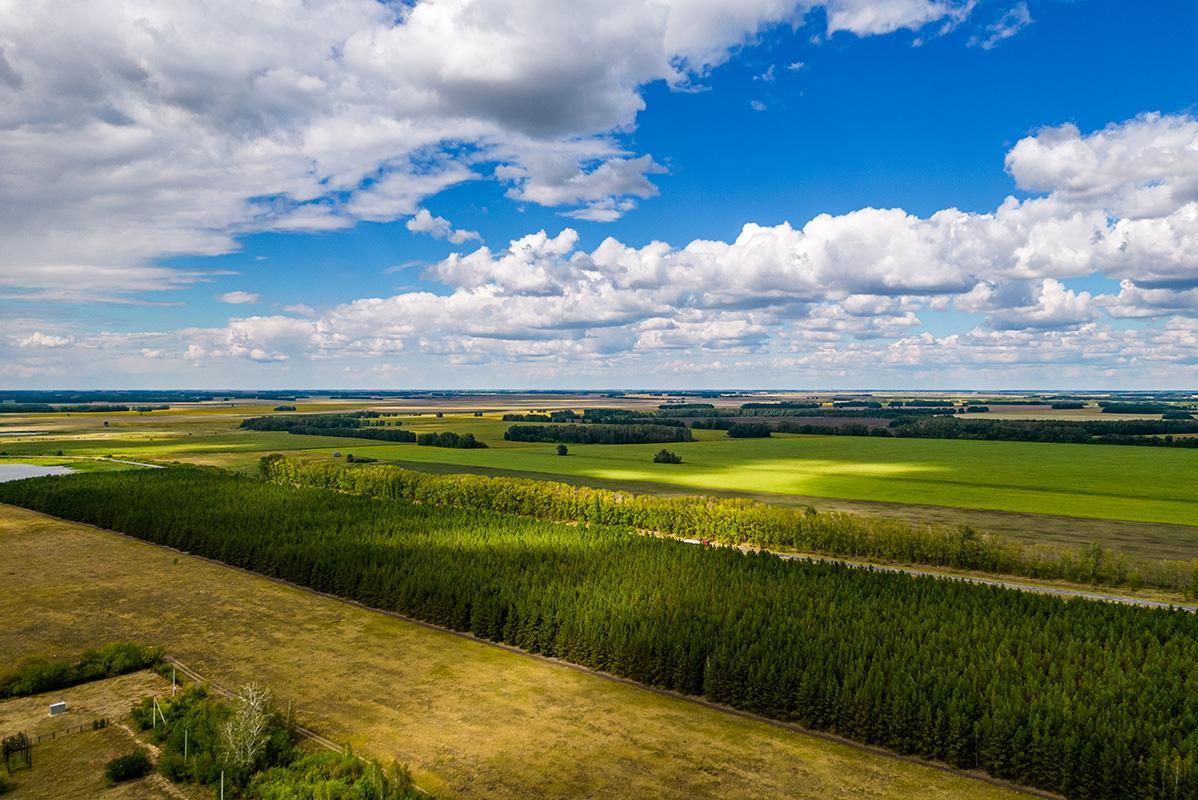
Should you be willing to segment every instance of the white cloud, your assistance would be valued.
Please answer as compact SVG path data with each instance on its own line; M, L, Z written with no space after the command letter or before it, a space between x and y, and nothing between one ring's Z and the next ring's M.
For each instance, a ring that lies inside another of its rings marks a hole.
M1022 0L1007 11L994 23L986 27L984 35L976 35L970 38L968 44L989 50L994 48L1002 41L1014 36L1033 22L1026 0Z
M221 302L229 304L252 304L260 302L260 294L238 290L228 292L217 296L217 299Z
M1086 354L1075 346L1082 330L1101 341L1135 339L1142 352L1155 340L1182 364L1192 357L1182 322L1195 311L1198 270L1190 243L1198 228L1198 204L1189 202L1159 217L1122 219L1109 212L1151 182L1175 200L1188 200L1191 150L1178 144L1178 133L1192 124L1183 118L1144 117L1085 136L1067 129L1046 129L1016 144L1006 162L1022 186L1046 192L1023 200L1009 198L990 214L946 209L923 218L898 209L867 208L841 215L818 215L802 226L746 224L734 241L695 240L679 248L657 241L635 248L610 237L591 251L578 249L579 236L571 228L522 236L501 251L485 247L449 256L425 274L449 287L449 293L414 292L341 304L313 319L259 318L236 321L228 330L205 333L205 352L248 357L380 357L399 352L450 357L465 365L496 361L542 364L560 359L597 364L684 350L719 350L757 357L813 345L859 352L864 341L892 342L869 351L895 364L975 354L983 343L1001 343L1001 362L1016 366L1021 346L1034 364L1069 358L1091 367L1124 351L1103 345ZM925 337L920 313L951 309L984 316L985 323L967 337ZM1118 296L1077 289L1068 281L1098 274L1123 280ZM1109 316L1165 320L1157 333L1116 331L1103 322ZM1130 137L1151 157L1141 166L1107 152ZM1068 163L1069 155L1106 166L1083 181ZM415 226L452 230L430 214L414 221ZM1172 170L1159 163L1172 156Z
M756 99L750 100L750 107L755 111L760 112L764 111L768 108L765 103Z
M70 345L73 341L72 337L67 337L50 334L45 334L37 331L25 337L15 337L15 343L18 348L58 348Z
M557 0L422 0L408 4L358 0L216 0L203 4L174 0L0 0L3 54L0 64L0 288L74 301L112 300L116 295L181 287L207 278L203 273L152 266L160 258L181 254L214 255L237 249L237 237L255 231L329 231L363 220L391 220L415 214L424 199L454 184L484 176L489 163L522 202L574 206L576 216L610 220L657 191L648 177L662 169L651 155L625 152L611 137L632 130L644 103L640 87L660 79L681 90L770 26L799 22L818 0L681 0L562 3ZM870 35L921 25L962 13L950 0L827 0L828 30Z
M903 29L916 30L929 23L949 19L958 19L969 14L973 6L970 2L915 0L829 0L826 5L827 13L827 29L829 34L846 31L859 35L880 35Z
M426 209L419 209L416 214L405 223L407 229L414 233L425 233L437 239L446 239L455 244L460 244L472 240L480 240L481 236L477 232L468 230L454 229L451 223L444 217L434 216Z

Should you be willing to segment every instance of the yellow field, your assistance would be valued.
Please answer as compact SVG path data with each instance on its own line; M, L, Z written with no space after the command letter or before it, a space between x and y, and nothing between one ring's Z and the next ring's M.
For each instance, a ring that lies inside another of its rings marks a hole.
M0 593L0 649L5 661L33 653L73 654L87 646L120 638L156 645L226 686L256 678L272 688L281 702L293 701L301 722L373 756L410 763L420 785L451 797L878 798L1014 798L1017 792L925 766L866 751L426 627L102 531L0 505L0 548L6 592Z

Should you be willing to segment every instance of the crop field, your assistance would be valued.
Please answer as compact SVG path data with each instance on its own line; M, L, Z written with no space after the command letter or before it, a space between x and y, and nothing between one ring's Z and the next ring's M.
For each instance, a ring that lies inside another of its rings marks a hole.
M0 508L0 544L7 592L0 594L0 651L17 657L34 653L75 652L95 642L127 637L160 646L212 679L229 685L255 678L274 688L281 701L293 701L302 722L365 753L410 762L420 783L443 796L496 798L577 796L690 798L695 796L829 798L1015 798L1015 791L804 734L433 629L106 532L4 506Z

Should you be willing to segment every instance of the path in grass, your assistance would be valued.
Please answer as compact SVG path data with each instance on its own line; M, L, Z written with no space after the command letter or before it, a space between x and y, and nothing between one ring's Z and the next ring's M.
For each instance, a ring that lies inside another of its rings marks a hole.
M508 798L585 796L690 798L695 797L896 798L1015 798L1013 791L924 766L860 750L429 628L113 534L0 505L0 546L7 557L1 570L8 590L0 595L0 653L71 651L114 638L131 638L164 647L206 675L228 685L256 678L274 688L281 701L293 700L303 722L372 755L410 762L421 784L447 796Z

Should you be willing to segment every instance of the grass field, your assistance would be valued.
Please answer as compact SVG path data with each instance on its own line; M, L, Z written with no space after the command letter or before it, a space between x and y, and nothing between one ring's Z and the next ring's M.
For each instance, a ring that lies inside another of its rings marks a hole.
M551 444L506 442L501 438L508 424L494 416L403 417L404 428L417 433L445 429L472 433L492 446L488 449L456 450L338 438L237 430L237 421L248 414L269 413L269 407L184 409L112 418L109 428L87 415L44 415L17 419L25 426L41 426L45 435L0 441L0 450L12 456L35 455L99 456L188 461L251 471L262 454L278 451L332 458L334 451L390 460L501 469L615 482L665 485L694 491L715 490L905 504L1198 526L1198 494L1191 478L1198 465L1198 450L1137 447L1007 442L781 435L765 440L731 440L718 431L695 431L697 441L669 446L685 458L682 465L653 464L650 457L661 445L571 445L569 457L557 457Z
M856 798L1014 798L1014 791L832 742L418 625L102 531L0 505L0 570L7 590L0 594L0 652L16 657L29 653L68 654L98 642L127 637L160 647L226 686L255 678L273 688L282 702L293 701L302 722L375 756L410 762L420 783L444 796L505 798L579 796L599 797Z

